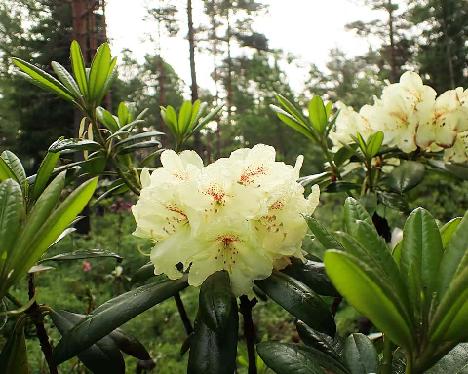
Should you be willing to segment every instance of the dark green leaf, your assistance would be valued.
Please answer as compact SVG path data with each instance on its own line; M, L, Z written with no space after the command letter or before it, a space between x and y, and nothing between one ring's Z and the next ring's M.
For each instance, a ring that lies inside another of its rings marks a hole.
M87 151L97 150L101 148L100 144L94 141L85 139L68 138L70 139L60 139L53 143L49 148L49 152L62 152L82 150L89 150Z
M115 146L116 147L120 146L129 142L145 138L162 135L165 133L158 131L146 131L140 133L134 134L130 134L130 136L116 143Z
M132 279L132 283L136 284L138 283L142 283L146 281L151 278L156 276L154 273L154 264L150 262L148 262L148 263L139 268L133 276Z
M308 324L310 327L334 337L335 331L335 323L326 303L314 292L304 284L299 282L285 274L278 272L274 272L269 278L255 282L257 286L271 298L294 316Z
M444 226L440 228L440 231L442 239L444 249L446 249L448 244L450 241L454 232L455 232L462 219L462 217L456 217L451 220L444 225Z
M304 264L301 260L293 260L292 265L289 266L282 271L297 280L305 284L315 292L321 295L332 296L339 296L338 292L336 291L326 273L324 263L312 261L307 260Z
M238 317L237 302L231 291L226 289L226 285L230 282L226 278L225 272L214 274L203 283L201 287L199 301L200 306L195 323L195 329L194 334L190 340L190 348L188 366L187 372L193 374L220 373L234 373L236 368L236 364L238 333ZM213 290L216 280L220 280L224 285ZM210 305L214 307L215 311L209 311ZM215 326L215 330L211 329L210 325Z
M344 221L346 230L350 235L355 235L357 227L356 221L361 220L359 221L364 221L371 225L373 225L371 216L359 202L352 197L348 197L345 202L344 209Z
M361 188L361 185L356 183L344 181L336 181L331 183L326 187L325 192L333 193L346 192L354 190L357 190Z
M335 239L335 237L331 234L328 231L321 223L317 221L314 217L311 216L306 218L306 221L310 230L317 240L327 249L342 249L343 247L339 241Z
M424 177L425 169L424 165L418 162L412 161L404 161L401 165L397 167L390 173L389 178L390 187L395 191L401 193L408 191L413 188L421 182Z
M459 344L433 366L429 369L425 371L425 374L466 374L468 371L468 343Z
M331 338L325 334L320 333L311 328L301 320L296 321L296 328L297 332L303 343L328 355L332 356L338 360L340 360L339 356L332 345L332 338Z
M352 157L355 153L357 146L353 144L354 145L348 146L344 146L339 149L333 156L333 160L336 166L338 167L342 165Z
M21 226L20 223L23 213L23 200L19 184L14 179L8 179L0 184L0 263L2 270L4 264L9 258L13 252L13 248L16 241L19 230ZM0 299L4 296L0 294Z
M115 329L148 309L174 295L187 286L187 282L185 278L175 281L168 280L158 283L151 283L137 288L108 301L96 309L81 322L63 336L56 348L55 353L58 362L62 362L70 358L79 352L87 348Z
M324 374L328 372L336 374L348 374L349 372L343 364L332 357L311 347L287 343L271 342L258 343L256 347L257 352L265 363L278 374Z
M137 143L124 147L120 148L118 151L119 154L125 154L133 152L140 149L150 148L159 147L161 146L161 142L157 140L148 140L150 141L145 141Z
M17 181L17 179L14 173L5 161L0 156L0 182L10 178L13 179Z
M10 374L28 374L29 372L24 332L24 319L20 317L17 322L13 331L3 349L0 355L0 373Z
M203 284L206 292L200 292L199 303L199 316L210 329L216 332L223 330L225 328L225 324L229 322L229 318L233 302L233 297L231 289L230 279L228 273L224 271L218 271L205 280Z
M404 196L400 195L402 194L386 192L378 191L378 200L384 205L390 208L398 210L405 213L410 211L409 210L409 205Z
M3 161L7 164L9 168L14 174L16 179L23 188L24 183L26 180L26 175L23 167L20 160L13 152L7 150L3 152L2 151L1 157Z
M368 337L360 333L353 333L346 339L343 353L345 361L352 374L359 374L378 373L378 360L377 353L372 343Z
M130 335L119 328L117 328L108 335L114 342L120 350L126 354L130 355L137 358L141 360L152 360L151 356L143 345L138 339L131 335Z
M83 249L79 250L76 250L72 252L64 253L59 254L52 257L46 258L41 260L40 263L48 261L60 261L75 260L80 259L109 257L114 258L119 262L121 262L123 258L119 255L115 253L108 250L96 249Z

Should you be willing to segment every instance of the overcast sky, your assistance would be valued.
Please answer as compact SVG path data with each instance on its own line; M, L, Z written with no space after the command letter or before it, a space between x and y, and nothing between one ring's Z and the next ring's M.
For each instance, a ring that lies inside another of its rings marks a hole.
M363 53L369 48L369 42L360 38L345 30L344 25L355 20L367 20L383 16L359 4L360 0L263 0L269 7L267 15L257 18L254 29L265 34L271 48L279 48L298 57L299 68L295 66L285 67L292 86L297 90L301 89L307 70L307 66L313 63L324 69L331 48L340 48L351 56ZM119 53L126 48L131 49L139 61L147 53L155 53L155 44L148 41L148 33L155 33L156 26L154 21L145 21L145 4L156 5L157 1L145 0L107 0L106 15L108 34L112 44L113 53ZM187 85L191 82L188 61L188 42L183 38L186 34L185 6L187 0L174 0L173 3L179 7L180 30L179 37L162 40L162 55L175 69ZM213 84L210 75L213 70L212 57L197 52L196 60L199 85L204 88L213 89ZM195 26L201 15L201 0L193 0Z

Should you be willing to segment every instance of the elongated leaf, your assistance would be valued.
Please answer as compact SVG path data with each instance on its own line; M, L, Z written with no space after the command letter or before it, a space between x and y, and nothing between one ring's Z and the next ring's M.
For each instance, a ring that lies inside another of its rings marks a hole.
M301 320L296 321L296 329L303 343L316 349L328 355L332 356L338 360L340 360L339 356L332 345L332 338L324 334L318 332L311 328Z
M60 81L75 99L81 99L81 93L79 88L77 84L73 78L67 70L59 63L53 60L51 64L54 71L57 75Z
M132 278L132 283L136 284L145 282L146 281L151 278L156 277L154 273L154 264L150 262L149 262L138 269Z
M459 344L440 360L434 366L429 369L425 371L425 374L466 374L468 371L468 343Z
M24 318L19 318L16 324L13 332L10 336L0 355L0 373L25 374L29 374L28 364L24 332Z
M140 314L146 310L174 295L187 286L186 278L175 281L168 280L163 282L144 285L110 300L99 307L63 336L56 348L55 353L57 362L62 362L70 358L82 350L86 349L119 326Z
M89 76L89 93L90 99L95 101L102 96L102 94L108 75L110 65L111 61L111 54L109 46L107 43L104 43L99 46L93 59Z
M448 222L442 227L440 229L441 236L444 249L446 249L448 244L450 241L454 232L455 232L462 219L462 217L458 217L454 218Z
M335 323L326 303L314 292L304 284L299 282L285 274L277 272L274 272L269 278L260 281L256 281L256 285L271 298L294 316L318 331L323 332L331 336L335 335Z
M422 181L424 177L425 169L424 165L418 162L412 161L406 161L397 167L390 173L390 177L389 182L392 189L400 193L405 192L413 188Z
M192 105L191 101L184 101L179 111L178 120L178 128L179 132L183 133L186 132L190 123L191 116L192 112Z
M127 354L142 360L148 361L152 359L149 353L143 345L138 339L119 328L117 328L108 335L114 342L121 351Z
M321 295L332 296L340 296L332 284L326 273L324 264L320 262L310 261L303 262L293 260L292 265L284 269L283 272L305 284L315 292Z
M320 96L315 95L311 100L308 105L309 116L309 120L313 127L320 133L324 131L328 123L328 118L325 106Z
M335 237L330 233L328 231L321 223L317 221L314 217L311 216L306 218L307 223L309 228L317 240L327 249L343 249L343 247L339 241L335 239Z
M0 269L13 250L14 243L17 239L17 235L20 228L20 222L23 212L23 200L20 187L18 183L12 179L8 179L0 184L0 264ZM4 295L0 295L0 298Z
M28 76L31 78L33 83L39 87L45 90L53 93L58 95L64 99L73 102L73 97L63 85L55 78L49 74L44 71L25 61L18 58L13 58L13 63L19 68Z
M348 197L345 202L344 209L344 221L346 230L350 235L355 235L357 227L357 220L365 221L372 226L372 219L370 215L362 205L358 201L351 197Z
M379 151L383 141L384 137L384 133L382 131L378 131L374 133L368 138L367 145L367 155L370 157L374 157Z
M204 283L205 289L210 291L200 292L199 309L200 316L210 329L217 332L225 328L225 324L230 315L233 302L233 298L229 276L227 272L223 271L219 271L210 276Z
M352 374L359 374L378 373L378 360L377 353L370 339L365 335L358 333L352 333L346 340L343 353L345 361Z
M332 373L339 374L349 374L348 370L342 363L330 356L311 347L287 343L271 342L258 343L256 347L257 352L265 363L277 374L324 374L324 368Z
M93 195L97 185L97 178L94 178L81 185L69 195L47 219L35 235L32 242L35 244L26 248L22 255L27 255L27 259L21 269L25 270L32 266L43 254L51 244L55 242L59 236L73 221L88 203Z
M158 131L146 131L144 132L143 132L131 135L128 137L118 142L113 146L117 147L122 145L137 140L147 138L162 135L165 133Z
M84 97L88 97L88 80L86 72L86 68L85 68L83 55L79 43L74 39L71 44L70 51L70 56L73 74L79 88Z
M78 357L88 369L95 373L111 372L118 374L125 374L125 363L122 355L114 340L110 336L106 336L88 348L82 351L78 355ZM68 333L74 326L82 321L84 316L60 310L61 311L52 311L51 316L54 323L60 332L62 336Z
M103 98L105 95L109 90L110 89L113 82L117 76L118 74L116 69L115 69L117 62L117 57L113 57L110 62L106 80L100 93L100 97L99 95L96 100L97 103L101 103Z
M109 111L99 106L96 110L97 117L100 122L110 131L113 133L119 130L119 125L116 120Z
M405 224L402 245L400 266L401 272L407 288L411 304L413 308L413 313L417 323L420 323L426 319L433 292L436 290L437 275L444 251L439 230L433 217L425 209L419 208L412 212Z
M412 346L412 336L410 328L407 322L400 312L398 307L380 286L374 281L379 278L379 274L373 274L374 270L370 268L364 263L353 256L345 252L333 250L329 250L325 254L324 262L329 276L337 289L348 301L353 306L371 320L377 328L388 335L390 339L399 345L408 349Z
M190 119L189 129L193 129L196 125L198 121L204 113L208 105L207 103L201 103L201 101L197 99L193 104L192 109L192 111Z
M355 145L347 146L349 145L341 147L335 154L334 153L333 160L336 166L338 166L338 167L342 165L352 157L356 152L356 151L357 146Z
M20 160L13 152L7 150L3 152L2 151L1 157L6 164L7 164L9 168L14 174L16 179L23 188L24 183L26 180L26 175L23 167Z
M334 181L327 186L325 190L327 192L334 193L345 192L354 190L358 190L361 186L361 185L356 183L344 181Z
M283 95L277 94L275 96L278 101L289 114L292 115L297 122L306 128L311 128L308 124L308 122L301 111L295 107L296 106L285 97Z
M120 102L119 106L118 107L118 116L120 125L123 126L127 125L129 122L129 111L127 106L125 102Z
M58 162L60 156L59 153L48 152L42 162L39 169L35 179L33 190L33 198L36 200L44 190L54 170L54 169Z
M454 232L451 236L450 240L448 243L442 260L437 278L437 287L439 298L444 295L449 286L450 283L457 273L461 271L468 261L468 210Z
M67 139L60 139L53 143L49 148L49 152L61 152L68 151L87 150L91 151L92 150L97 150L101 148L100 144L92 140L84 139L80 139L71 138Z
M123 258L119 255L115 253L108 250L96 249L82 249L80 250L76 250L72 252L64 253L59 254L52 257L42 259L40 262L41 263L48 261L64 261L81 259L94 258L115 258L119 262L121 262Z
M14 173L6 162L0 156L0 182L10 178L16 180L17 182L17 179Z
M159 147L161 146L161 142L157 140L147 140L149 141L144 141L140 142L120 148L118 152L120 154L125 154L133 152L140 149L150 148Z
M234 373L236 366L238 331L238 318L237 303L235 298L230 290L225 287L230 284L226 273L222 272L218 272L209 277L202 285L199 298L199 309L195 323L195 329L193 337L190 340L190 349L188 365L188 372L193 374L220 373ZM222 282L221 286L216 285L217 281ZM210 310L211 306L215 310ZM211 325L216 329L210 328Z

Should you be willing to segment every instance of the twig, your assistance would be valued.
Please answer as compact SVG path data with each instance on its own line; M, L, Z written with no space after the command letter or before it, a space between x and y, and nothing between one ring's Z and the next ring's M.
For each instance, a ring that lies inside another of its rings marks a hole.
M257 374L256 361L255 345L256 341L256 334L254 322L252 316L252 310L257 301L254 297L251 301L247 296L244 295L240 297L240 311L243 316L244 323L243 325L247 348L249 365L248 370L248 374Z
M30 317L34 324L36 329L36 333L40 343L41 349L47 362L49 368L50 374L58 374L58 370L53 357L53 350L46 330L44 324L44 319L40 307L35 301L27 311L26 311ZM34 274L28 274L28 295L30 300L34 298L35 294Z
M180 296L179 291L174 297L179 315L182 322L187 335L189 335L193 332L193 328L190 320L187 314L184 306Z

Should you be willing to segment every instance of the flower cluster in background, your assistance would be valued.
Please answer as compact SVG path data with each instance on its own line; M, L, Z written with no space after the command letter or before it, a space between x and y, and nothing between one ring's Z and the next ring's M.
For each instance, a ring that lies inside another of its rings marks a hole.
M374 105L364 105L358 113L341 103L336 104L340 110L334 130L330 134L333 143L336 148L353 142L352 138L359 132L365 138L377 131L384 131L384 144L393 147L397 147L404 152L409 153L419 149L426 152L437 152L444 151L444 159L448 162L463 163L468 161L468 91L460 87L446 92L437 97L436 92L430 87L423 84L421 79L416 73L407 72L402 75L399 83L391 84L385 87L380 98L374 98Z
M156 274L165 274L171 279L179 279L187 270L189 284L199 286L209 276L217 271L226 270L230 275L233 292L238 295L251 293L254 280L267 278L274 268L283 268L290 263L290 257L302 258L301 245L308 228L303 216L312 214L319 202L319 187L314 185L308 198L304 198L304 189L297 181L303 158L299 156L294 167L275 161L275 151L273 147L259 144L250 149L240 149L233 152L229 158L223 158L205 167L199 156L194 151L185 151L179 154L169 149L161 154L162 167L150 172L144 169L141 174L142 190L137 204L132 208L137 224L135 235L155 241L150 258L154 265Z

